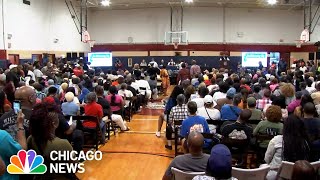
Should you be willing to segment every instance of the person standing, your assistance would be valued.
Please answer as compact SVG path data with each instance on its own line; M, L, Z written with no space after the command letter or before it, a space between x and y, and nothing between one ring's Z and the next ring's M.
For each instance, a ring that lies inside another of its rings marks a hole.
M170 85L170 81L168 71L166 70L166 66L167 65L163 64L162 69L160 71L160 75L162 83L163 93L164 96L167 96L167 90Z
M117 60L115 64L116 70L118 71L119 70L123 70L123 65L121 61L122 60Z
M286 60L282 58L279 62L278 65L278 74L281 74L281 72L286 72L287 68L287 64Z
M190 69L190 75L192 78L195 77L196 74L200 75L201 73L201 69L199 65L198 66L195 60L192 60L192 65Z
M259 61L259 70L262 70L263 69L263 65L261 61Z
M179 70L177 78L177 81L179 84L185 80L191 80L190 72L187 68L186 70L186 64L184 63L182 63L181 66L182 69Z

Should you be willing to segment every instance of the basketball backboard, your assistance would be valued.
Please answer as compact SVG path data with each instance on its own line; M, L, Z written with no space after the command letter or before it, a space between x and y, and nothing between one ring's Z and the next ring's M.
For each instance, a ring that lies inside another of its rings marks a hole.
M188 45L188 33L187 31L183 31L173 32L170 31L165 33L165 45L176 45L174 44L183 45Z

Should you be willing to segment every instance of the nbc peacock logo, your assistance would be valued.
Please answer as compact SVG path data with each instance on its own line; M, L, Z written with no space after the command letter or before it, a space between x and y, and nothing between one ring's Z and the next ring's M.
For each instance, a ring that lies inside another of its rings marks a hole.
M47 169L46 165L43 164L44 160L42 156L41 155L37 155L35 151L33 150L24 151L26 150L21 150L15 155L11 156L10 161L10 165L8 165L7 170L8 173L11 174L44 174L47 170Z

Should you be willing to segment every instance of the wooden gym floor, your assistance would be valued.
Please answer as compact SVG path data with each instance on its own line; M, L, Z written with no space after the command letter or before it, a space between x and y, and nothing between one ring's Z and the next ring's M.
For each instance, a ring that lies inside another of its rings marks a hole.
M130 131L122 133L117 133L116 136L111 136L111 139L103 146L98 149L103 152L103 159L100 161L91 161L85 162L85 173L76 175L82 180L156 180L160 180L174 156L174 150L167 150L165 147L165 135L163 132L165 126L164 122L161 133L161 138L157 138L155 135L157 128L157 122L159 115L163 113L163 110L157 109L143 108L141 112L133 116L132 120L128 125L131 129Z

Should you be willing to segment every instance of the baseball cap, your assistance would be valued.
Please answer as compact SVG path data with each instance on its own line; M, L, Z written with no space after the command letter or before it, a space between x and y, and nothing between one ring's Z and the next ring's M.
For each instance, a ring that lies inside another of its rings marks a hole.
M19 65L11 64L9 67L10 70L17 67Z
M248 106L252 106L256 104L256 99L253 97L249 97L247 100L247 102Z
M209 104L213 103L213 97L210 95L206 95L204 98L204 102L205 104Z
M227 92L227 97L232 98L233 98L236 93L236 89L232 87L233 88L230 88Z
M210 156L208 160L207 167L207 172L209 172L213 177L221 179L227 179L231 177L232 167L232 158L231 153L227 146L226 146L222 144L217 144L219 145L216 145L212 148Z

